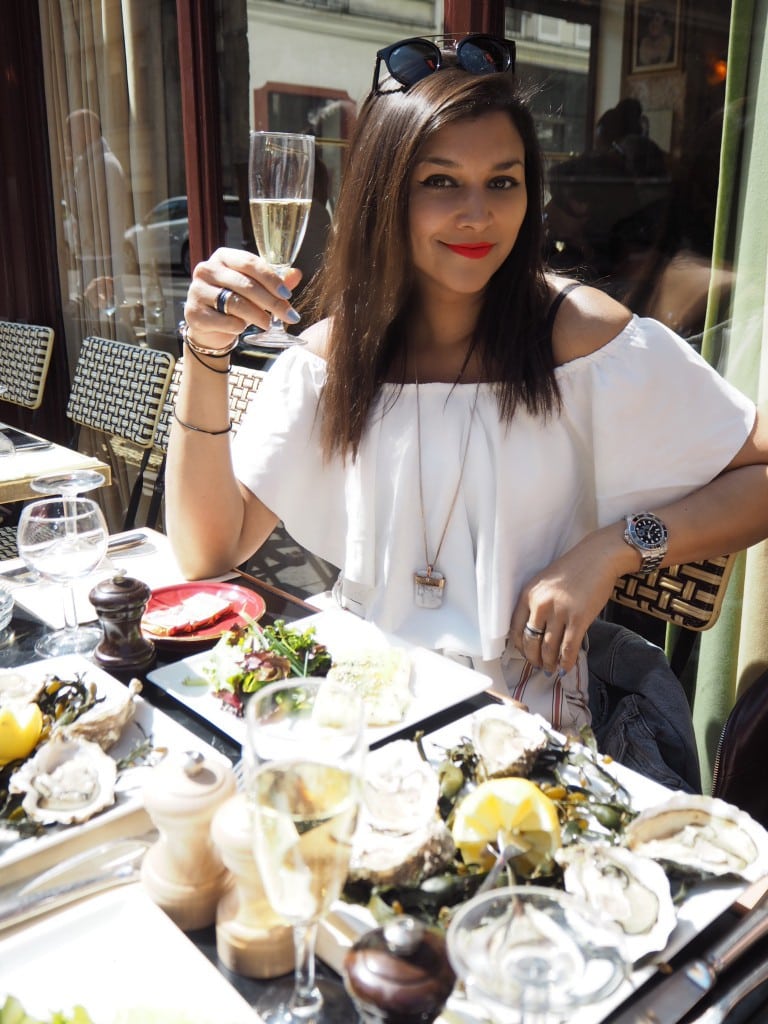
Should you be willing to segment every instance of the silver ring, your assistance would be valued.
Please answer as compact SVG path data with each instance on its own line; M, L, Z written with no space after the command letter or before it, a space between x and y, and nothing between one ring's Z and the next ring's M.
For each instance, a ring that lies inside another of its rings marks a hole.
M538 628L526 623L523 629L523 634L532 639L541 639L544 635L546 631L545 628Z
M228 311L227 304L234 294L230 289L224 288L220 290L216 299L216 311L221 314L228 315Z

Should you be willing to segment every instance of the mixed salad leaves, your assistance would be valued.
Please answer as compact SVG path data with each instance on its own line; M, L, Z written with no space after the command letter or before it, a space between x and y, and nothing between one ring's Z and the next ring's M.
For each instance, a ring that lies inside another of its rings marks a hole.
M331 656L326 647L316 641L314 626L303 630L286 624L283 620L276 620L273 625L260 626L255 621L236 627L224 634L212 650L201 671L215 696L238 715L242 716L246 697L272 682L291 677L326 676L331 666Z

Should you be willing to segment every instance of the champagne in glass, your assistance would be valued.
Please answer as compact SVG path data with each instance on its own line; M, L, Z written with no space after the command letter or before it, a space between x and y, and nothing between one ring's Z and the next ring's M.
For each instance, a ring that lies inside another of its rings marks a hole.
M296 951L296 972L291 984L274 984L255 1007L267 1024L329 1023L356 1018L355 1011L341 983L315 978L314 948L318 924L342 890L346 878L360 799L364 737L364 715L361 697L325 680L295 678L270 685L250 697L246 708L248 787L253 819L253 848L267 897L276 912L293 925Z
M314 178L315 138L307 135L270 132L252 132L250 139L249 184L250 211L256 246L262 258L282 276L292 265L303 241L311 206ZM281 348L303 342L287 333L282 320L272 315L269 329L256 339L258 345L268 348Z

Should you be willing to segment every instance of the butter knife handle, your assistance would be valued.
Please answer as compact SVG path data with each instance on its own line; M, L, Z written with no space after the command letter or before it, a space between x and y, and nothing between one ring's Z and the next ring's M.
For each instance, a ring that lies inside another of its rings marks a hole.
M739 924L722 939L714 945L704 958L711 967L715 974L719 975L743 954L748 947L768 933L768 909L758 906L748 913Z

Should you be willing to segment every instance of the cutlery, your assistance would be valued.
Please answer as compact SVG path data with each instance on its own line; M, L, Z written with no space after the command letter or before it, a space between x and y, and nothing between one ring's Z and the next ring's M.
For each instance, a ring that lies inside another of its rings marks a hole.
M701 957L692 959L652 988L614 1018L613 1024L676 1024L711 990L722 973L734 963L753 944L768 933L768 893L763 892L761 898L739 923ZM761 879L753 885L764 890L765 880Z
M76 900L138 879L143 858L152 841L148 836L115 840L75 856L32 880L14 891L10 896L0 899L0 930L7 928L65 905Z
M724 1024L732 1010L744 999L768 980L768 959L759 964L749 972L745 976L699 1016L690 1024Z
M107 554L111 555L124 552L140 546L147 541L146 535L140 532L135 532L118 535L110 539L107 544ZM35 582L39 580L39 574L27 566L23 565L10 570L0 572L0 578L22 582Z

